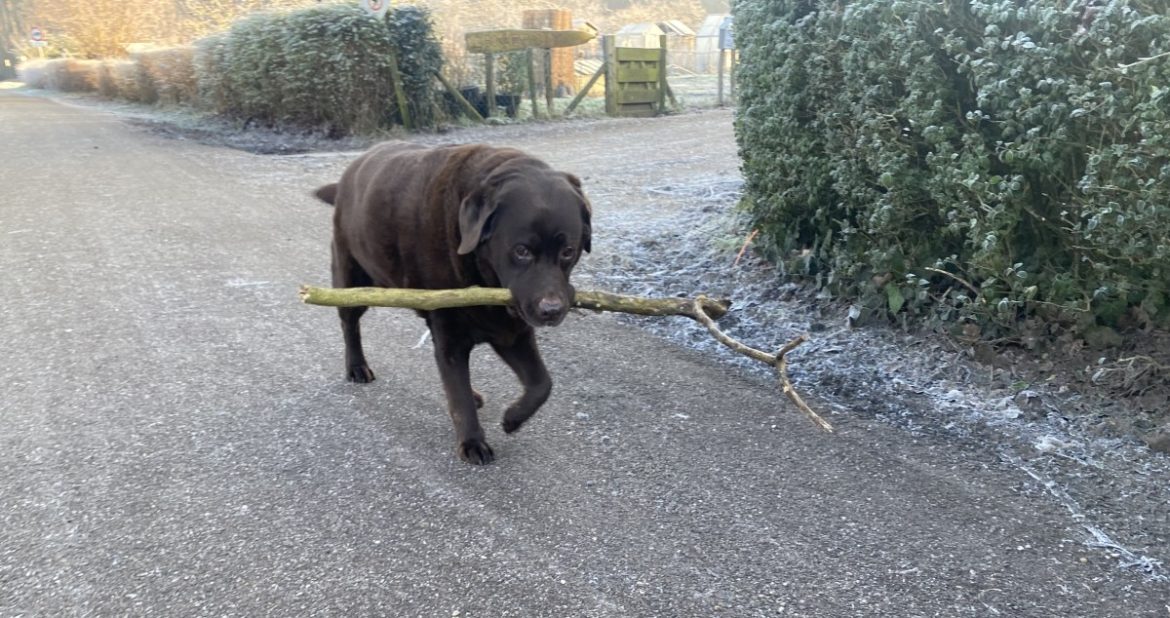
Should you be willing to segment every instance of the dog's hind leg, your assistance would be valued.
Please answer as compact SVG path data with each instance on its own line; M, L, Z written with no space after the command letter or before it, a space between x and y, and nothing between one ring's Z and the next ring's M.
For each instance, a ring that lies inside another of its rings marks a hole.
M531 328L509 345L504 345L493 342L492 347L517 375L523 385L524 391L520 398L507 408L501 425L506 433L515 432L545 403L550 395L552 386L551 378L537 348L535 334Z
M375 378L365 359L361 338L359 320L369 307L338 307L345 347L345 359L347 380L357 383L371 383ZM332 275L334 288L364 287L372 285L372 279L357 263L349 252L335 242L333 246Z

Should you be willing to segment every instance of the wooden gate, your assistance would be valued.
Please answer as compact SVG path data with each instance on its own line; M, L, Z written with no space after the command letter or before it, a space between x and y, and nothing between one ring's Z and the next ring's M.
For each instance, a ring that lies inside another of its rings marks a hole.
M611 116L623 116L642 117L655 116L665 112L665 102L669 88L667 84L666 37L661 36L659 48L639 48L617 47L612 36L605 36L603 48L605 55L604 65L605 71L606 113Z

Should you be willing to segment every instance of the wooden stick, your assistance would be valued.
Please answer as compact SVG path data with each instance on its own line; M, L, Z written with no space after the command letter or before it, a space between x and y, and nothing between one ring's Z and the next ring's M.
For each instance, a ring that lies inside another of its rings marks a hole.
M666 84L666 92L671 104L671 108L678 109L679 105L672 88L668 81Z
M571 113L582 100L586 97L588 93L594 86L600 77L604 74L606 69L603 63L586 84L577 94L567 107L564 113L566 116Z
M979 289L975 288L973 285L961 278L947 271L941 269L930 267L923 267L925 270L947 276L961 284L972 292L976 297L978 299L985 302Z
M526 52L527 74L529 85L529 92L531 103L533 120L539 120L537 100L535 71L534 62L534 54L533 49L529 48Z
M475 108L441 73L436 71L435 75L456 101L464 113L464 114L478 122L484 122L484 119Z
M616 43L613 35L605 35L602 40L603 46L603 67L605 71L605 107L607 116L618 116L620 109L617 100L619 93L619 86L617 82L617 66Z
M489 118L495 115L496 101L494 72L495 64L495 53L489 52L484 54L485 62L485 86L487 102L486 117Z
M572 306L597 311L608 311L650 316L684 316L699 322L719 341L732 350L771 366L777 371L782 391L801 411L826 432L833 432L834 428L807 405L793 386L787 374L786 354L809 339L803 335L786 344L775 354L770 354L746 345L727 335L715 325L715 320L724 316L731 307L730 301L712 299L702 295L695 298L651 298L614 294L606 292L579 290ZM328 288L301 286L299 294L302 301L313 305L340 307L373 306L405 308L427 311L450 308L491 305L500 306L512 304L513 298L508 289L476 287L434 290L365 287L347 288Z
M745 253L748 247L758 234L759 230L754 228L746 238L733 263L733 267L738 265Z
M718 66L717 71L718 77L717 84L717 106L722 107L724 106L724 69L725 51L721 48L718 53Z
M702 303L706 297L700 296L694 300L694 312L698 319L717 340L736 352L770 365L777 371L782 391L802 412L822 429L830 433L834 431L834 427L809 407L795 390L787 374L787 365L786 354L809 339L804 334L785 345L774 355L752 348L732 338L721 331L710 317L705 315Z
M804 401L792 384L787 374L787 362L786 353L808 340L807 335L802 335L785 345L777 354L777 362L775 366L781 383L782 392L808 417L825 431L830 433L834 431L833 426L813 411Z
M554 115L554 96L555 94L553 82L552 49L545 48L541 56L542 69L543 78L545 82L545 90L546 110L547 116L551 119Z
M405 92L397 59L395 52L391 49L389 52L388 61L391 74L392 85L395 95L396 102L403 125L406 130L411 131L414 129L414 124L410 113L408 101Z
M668 37L665 35L660 35L659 40L660 47L658 57L658 85L656 115L662 115L666 113L665 105L666 101L666 93L668 88L667 75L668 58L667 43Z
M501 306L512 304L512 295L508 289L475 287L456 289L432 290L366 287L344 288L328 288L301 286L300 293L301 300L308 304L338 307L372 306L405 308L428 311L439 309L489 305ZM578 290L572 306L597 311L609 311L651 316L679 315L700 320L694 312L695 300L683 298L647 298L594 291ZM718 319L725 315L730 307L730 301L703 298L701 305L704 315Z

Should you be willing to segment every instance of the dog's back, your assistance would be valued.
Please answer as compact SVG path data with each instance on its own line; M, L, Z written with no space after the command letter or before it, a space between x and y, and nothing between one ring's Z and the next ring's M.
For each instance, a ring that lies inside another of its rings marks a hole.
M334 217L334 243L343 246L372 278L373 285L389 287L441 288L466 286L452 267L445 210L430 203L429 190L448 155L434 149L403 142L389 142L373 148L352 163L332 191L326 186L318 190L318 196L336 206Z

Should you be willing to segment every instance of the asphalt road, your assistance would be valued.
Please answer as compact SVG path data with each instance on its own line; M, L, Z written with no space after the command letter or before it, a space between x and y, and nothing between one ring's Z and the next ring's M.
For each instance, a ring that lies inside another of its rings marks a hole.
M343 381L341 334L333 311L298 304L296 286L327 281L330 211L307 196L330 172L306 173L300 164L151 135L106 114L15 93L0 93L0 610L0 616L1168 616L1167 586L1118 569L1115 558L1084 546L1077 522L1042 494L1020 491L1020 471L988 464L974 446L914 439L892 427L836 415L837 435L822 435L779 396L775 387L604 316L575 316L540 337L556 385L550 402L517 436L503 436L498 417L519 386L501 362L484 349L472 359L475 384L488 398L485 425L498 460L482 469L459 462L429 346L415 349L423 324L409 312L380 310L364 319L368 354L379 381L361 386ZM614 122L567 127L565 140L605 139L635 126Z

